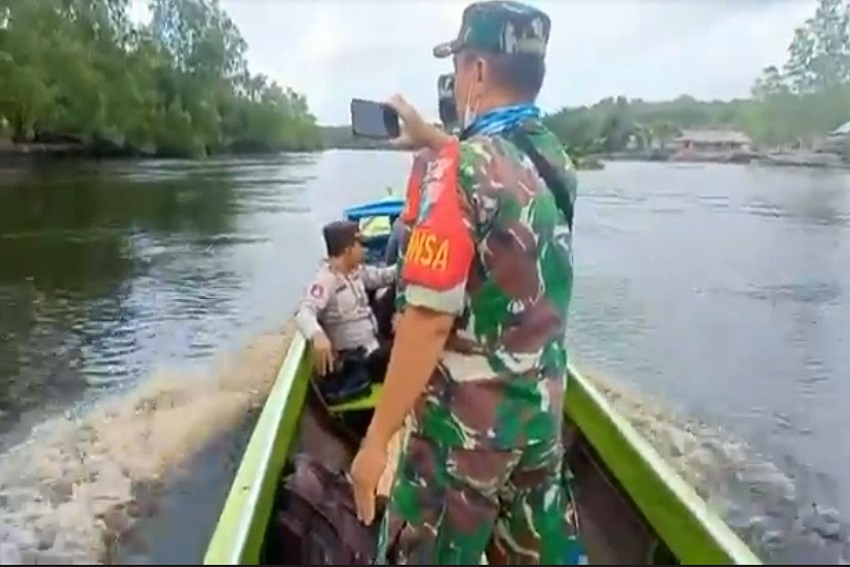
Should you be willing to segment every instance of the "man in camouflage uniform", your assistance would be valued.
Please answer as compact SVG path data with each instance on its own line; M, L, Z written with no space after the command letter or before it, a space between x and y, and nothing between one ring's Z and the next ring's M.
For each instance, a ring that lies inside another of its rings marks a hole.
M374 487L386 462L385 444L412 411L414 425L401 459L382 531L382 549L389 549L392 562L403 564L477 564L485 550L493 564L569 564L581 561L563 474L561 436L567 357L563 343L572 288L572 211L576 187L574 170L559 141L543 125L533 104L542 84L550 21L544 12L518 2L479 2L466 7L458 39L434 49L438 57L454 56L456 77L455 96L463 130L458 140L427 126L419 114L398 97L391 101L404 121L406 142L429 147L438 153L425 181L419 212L404 260L405 308L398 329L381 400L351 471L360 518L369 523L374 515ZM480 354L458 354L446 344L454 322L467 306L470 314L461 335L479 347Z

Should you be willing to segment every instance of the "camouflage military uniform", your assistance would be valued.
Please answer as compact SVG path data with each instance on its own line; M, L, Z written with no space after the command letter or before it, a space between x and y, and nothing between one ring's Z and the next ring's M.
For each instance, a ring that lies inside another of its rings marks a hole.
M492 564L567 564L580 562L565 483L561 439L567 356L563 342L572 286L572 234L564 216L531 161L504 136L472 136L442 151L426 175L418 218L404 259L405 303L455 315L468 308L470 315L461 334L481 347L481 356L445 352L414 412L414 424L407 447L401 457L381 541L398 564L477 564L486 550ZM434 50L443 57L464 46L504 53L544 53L549 31L549 18L538 10L513 2L482 2L466 9L459 39ZM574 202L576 185L573 168L559 141L536 119L521 124L536 149L561 177Z

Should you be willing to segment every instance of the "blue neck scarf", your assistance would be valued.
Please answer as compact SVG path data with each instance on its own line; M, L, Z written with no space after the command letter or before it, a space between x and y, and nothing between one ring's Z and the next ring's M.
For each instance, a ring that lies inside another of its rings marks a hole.
M461 135L461 139L465 139L475 135L494 135L514 128L526 120L539 118L541 114L540 109L535 105L527 103L495 108L477 117L474 122L465 128Z

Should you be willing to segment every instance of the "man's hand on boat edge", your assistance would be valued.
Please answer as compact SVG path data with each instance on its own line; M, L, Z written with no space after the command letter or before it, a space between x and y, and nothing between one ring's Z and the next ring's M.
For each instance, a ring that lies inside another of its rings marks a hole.
M333 349L329 339L323 332L318 332L312 337L310 342L313 354L316 373L320 376L324 376L333 371L334 362Z

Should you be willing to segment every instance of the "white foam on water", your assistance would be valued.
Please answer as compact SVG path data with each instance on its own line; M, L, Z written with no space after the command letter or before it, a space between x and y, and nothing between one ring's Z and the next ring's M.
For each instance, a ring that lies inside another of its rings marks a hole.
M130 536L137 518L152 511L137 497L140 491L150 492L161 486L165 475L181 466L216 437L237 427L250 411L262 405L274 381L292 336L291 328L282 333L262 335L249 343L242 351L218 361L213 373L160 372L129 392L104 401L79 420L57 419L33 432L29 440L3 455L0 469L0 564L57 562L76 564L108 563L114 560L115 543Z
M139 497L140 492L156 491L167 475L184 465L209 442L237 427L248 413L262 405L281 365L293 333L291 328L282 333L262 335L249 343L243 350L219 361L212 373L160 372L131 391L104 401L79 420L56 419L35 429L29 440L3 455L0 461L0 564L33 563L93 564L114 562L115 543L131 537L136 519L151 512L149 499ZM607 396L617 410L637 428L677 472L723 517L738 516L732 526L759 551L786 539L788 535L751 510L741 510L735 486L757 487L760 496L794 505L798 497L793 480L721 429L678 417L658 401L591 372L588 378Z
M723 487L719 485L728 480L729 476L753 466L759 467L765 480L771 483L774 489L786 493L789 498L794 498L794 483L774 465L758 460L753 451L743 442L734 438L719 427L699 422L676 414L660 401L640 392L605 378L598 374L586 376L612 403L617 410L640 432L678 473L704 498L721 507L717 510L722 516L726 511L726 504L722 500Z
M661 455L732 528L766 561L783 563L815 559L817 563L837 564L846 560L850 544L850 529L834 508L811 503L797 484L801 481L786 473L743 441L717 426L699 422L674 413L660 401L597 374L585 375L611 401L613 405L650 443Z

